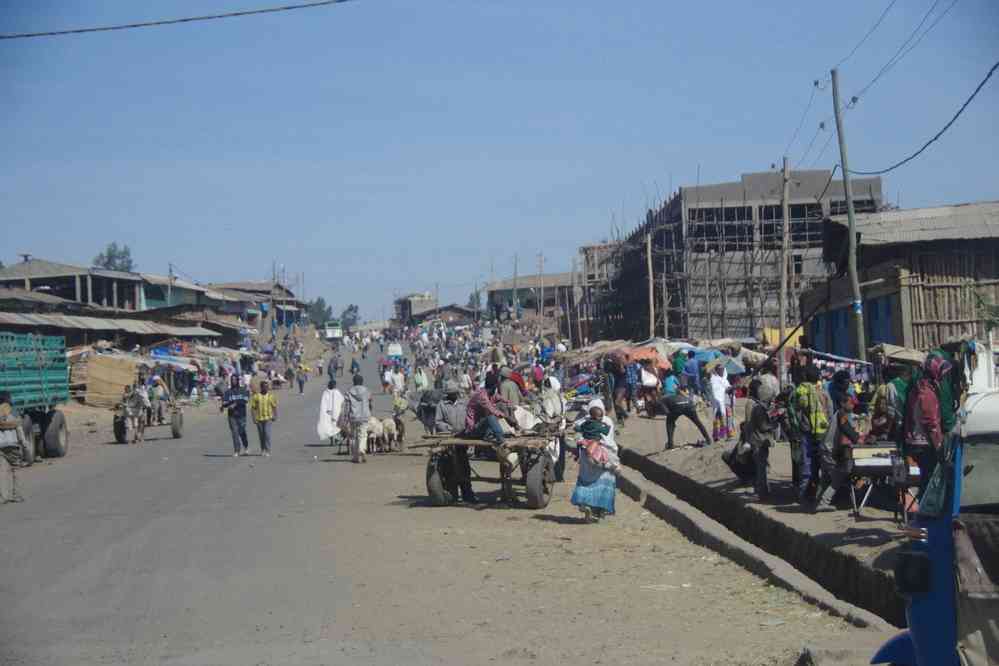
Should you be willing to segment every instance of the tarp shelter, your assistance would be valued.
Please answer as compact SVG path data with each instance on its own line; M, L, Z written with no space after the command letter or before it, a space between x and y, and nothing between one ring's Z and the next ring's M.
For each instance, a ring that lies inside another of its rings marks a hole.
M902 362L920 365L924 363L926 358L926 354L920 351L886 343L882 343L868 349L870 356L881 356L890 361Z

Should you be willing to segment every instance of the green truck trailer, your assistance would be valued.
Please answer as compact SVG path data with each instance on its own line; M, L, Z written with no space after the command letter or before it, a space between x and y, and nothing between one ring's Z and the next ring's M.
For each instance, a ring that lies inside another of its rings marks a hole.
M70 442L64 414L55 407L69 401L69 381L64 337L26 334L0 333L0 393L8 393L14 417L20 419L26 441L24 455L26 464L32 462L37 456L60 457L65 455Z

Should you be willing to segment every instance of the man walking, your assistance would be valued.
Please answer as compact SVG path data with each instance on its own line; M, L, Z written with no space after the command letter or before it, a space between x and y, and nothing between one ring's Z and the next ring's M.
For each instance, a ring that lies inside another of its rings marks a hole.
M252 416L257 428L260 441L261 451L264 457L270 457L271 443L271 431L272 423L276 421L278 403L275 395L269 391L269 384L266 380L260 383L260 391L252 396L250 403Z
M227 410L227 418L232 438L234 450L233 457L239 457L241 452L245 455L248 451L248 438L246 428L246 408L250 398L248 390L241 386L239 377L234 374L230 381L230 387L224 394L220 410Z
M371 416L371 407L372 397L369 390L363 384L363 377L359 374L354 374L353 385L346 397L350 408L350 418L352 429L352 436L350 445L352 462L357 463L361 462L367 463L366 453L368 432L368 423Z

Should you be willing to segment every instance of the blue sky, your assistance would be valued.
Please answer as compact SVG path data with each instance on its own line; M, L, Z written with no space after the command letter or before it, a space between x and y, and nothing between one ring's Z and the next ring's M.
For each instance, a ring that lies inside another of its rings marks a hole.
M510 275L516 253L523 271L535 271L540 250L550 270L567 270L578 245L606 238L615 223L627 232L669 188L701 182L729 181L778 161L808 101L813 79L823 79L878 18L888 1L776 2L358 0L330 8L161 28L0 43L0 84L2 88L0 261L13 262L18 251L65 262L86 262L111 240L129 243L141 270L166 273L168 261L200 281L269 278L273 260L305 275L308 296L322 295L338 308L357 301L365 318L379 318L396 292L441 288L441 301L465 301L475 282ZM852 169L880 169L915 149L945 123L999 57L999 5L993 0L959 0L937 27L845 115ZM946 136L913 163L885 177L885 196L908 207L999 198L999 80L996 76ZM116 0L77 2L0 0L0 32L32 31L174 17L266 5L268 0ZM899 0L869 41L840 68L844 96L861 89L913 30L934 0ZM789 155L795 166L832 106L828 87L817 95ZM838 157L834 139L816 166L830 168ZM821 132L802 166L811 166L827 136Z

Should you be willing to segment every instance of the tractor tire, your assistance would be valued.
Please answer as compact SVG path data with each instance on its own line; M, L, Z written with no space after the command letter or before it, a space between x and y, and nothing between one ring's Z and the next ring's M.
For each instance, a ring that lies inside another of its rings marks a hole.
M127 418L120 416L115 416L113 420L113 430L115 441L120 444L126 444L128 441L128 431Z
M446 506L455 503L457 489L450 478L451 462L451 456L436 454L431 456L428 461L426 473L426 482L427 490L430 501L433 506Z
M65 456L69 445L69 435L64 416L62 412L54 409L50 414L43 438L44 444L45 456L57 458Z
M29 415L24 415L21 426L22 430L22 461L24 465L32 465L36 458L36 448L33 430L33 423Z
M528 471L525 477L525 481L528 509L543 509L549 504L554 483L554 465L550 456L543 452Z
M183 435L184 418L182 412L176 411L171 416L171 432L174 439L180 439Z

